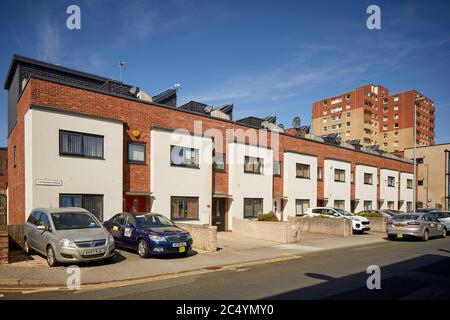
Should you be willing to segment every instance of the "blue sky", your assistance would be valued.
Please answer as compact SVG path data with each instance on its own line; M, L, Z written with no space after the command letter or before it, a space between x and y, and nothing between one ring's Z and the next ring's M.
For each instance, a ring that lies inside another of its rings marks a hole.
M152 94L159 92L177 83L181 84L180 101L197 100L215 105L235 103L235 119L249 115L262 116L277 114L279 122L289 126L294 116L300 116L304 124L311 124L311 106L313 101L369 83L382 84L395 92L414 88L433 99L436 106L436 143L450 142L450 57L450 1L444 1L247 1L176 0L154 1L135 0L119 1L95 0L77 1L1 1L0 8L0 74L4 80L12 55L15 53L117 79L119 75L118 61L123 60L128 64L124 74L124 82L138 86ZM81 7L81 30L67 30L66 25L66 7L75 3ZM366 25L366 7L375 3L381 7L381 30L367 30ZM6 91L0 92L0 146L6 145Z

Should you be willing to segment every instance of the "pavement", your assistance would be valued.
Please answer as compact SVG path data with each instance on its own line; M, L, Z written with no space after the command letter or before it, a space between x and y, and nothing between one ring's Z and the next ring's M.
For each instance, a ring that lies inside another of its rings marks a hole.
M140 282L132 282L118 286L110 284L87 286L77 290L66 290L56 289L30 291L24 290L10 291L0 288L1 300L43 299L74 300L94 300L117 299L144 300L180 300L180 307L188 300L241 300L250 299L287 300L320 299L331 300L354 299L375 300L379 299L390 300L408 300L413 299L450 300L450 237L429 240L428 242L403 240L399 241L379 241L351 247L341 247L330 250L317 250L304 255L296 255L296 259L287 259L264 263L252 262L231 267L218 267L210 271L199 270L176 276ZM370 290L366 285L372 274L367 272L367 267L375 265L379 267L379 289ZM190 303L195 306L195 302Z
M369 233L347 237L342 237L319 234L303 234L301 242L290 244L280 244L275 242L253 239L240 236L231 233L218 233L218 244L219 250L215 252L198 252L194 251L186 257L174 256L164 256L142 259L132 251L118 249L112 262L100 262L79 264L81 275L81 285L105 284L113 282L126 284L129 280L145 281L151 278L166 278L195 271L210 272L222 267L234 268L244 266L250 263L267 263L295 259L311 253L327 250L366 245L374 245L386 242L384 233ZM67 265L53 268L48 267L44 257L38 255L26 256L20 252L12 252L11 257L11 264L0 266L0 287L65 287L69 276Z

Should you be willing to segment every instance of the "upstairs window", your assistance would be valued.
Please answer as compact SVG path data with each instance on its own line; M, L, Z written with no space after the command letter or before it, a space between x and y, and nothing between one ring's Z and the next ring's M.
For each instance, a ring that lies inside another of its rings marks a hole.
M218 153L216 152L214 156L214 170L224 172L226 168L226 155L223 153Z
M262 158L247 156L245 156L244 171L245 173L262 174L263 166L263 160Z
M373 185L373 174L369 173L364 173L364 184L369 185Z
M335 182L345 182L345 170L339 169L335 169L334 172L334 178Z
M171 145L171 165L176 166L194 168L199 168L199 149L185 147L175 146Z
M310 165L306 164L297 163L296 166L296 177L299 178L304 178L309 179L310 177Z
M388 187L395 187L395 177L391 176L388 176L387 183L388 183Z
M282 175L281 171L281 167L282 165L281 161L278 161L274 160L273 167L273 175L276 176L280 176Z
M99 135L66 131L60 130L60 155L65 155L82 157L104 159L104 137Z
M137 142L129 142L128 145L128 161L131 162L141 163L145 163L146 159L146 147L145 143Z
M413 189L413 180L411 179L407 179L407 189Z

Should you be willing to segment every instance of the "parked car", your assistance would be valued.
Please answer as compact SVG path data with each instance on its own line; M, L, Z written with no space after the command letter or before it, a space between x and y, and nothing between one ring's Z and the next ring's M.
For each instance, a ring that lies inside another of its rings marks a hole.
M365 210L360 212L356 215L360 215L369 214L367 215L374 214L381 214L384 218L389 219L390 219L395 216L395 213L394 213L389 210Z
M430 213L432 215L442 223L444 224L447 230L447 232L450 228L450 211L434 211Z
M400 210L390 209L382 209L384 210L379 210L381 211L388 212L393 214L396 215L406 213Z
M349 212L343 209L330 207L315 207L311 208L308 208L305 213L310 216L318 216L323 215L336 218L341 217L353 220L352 221L352 228L354 232L362 232L370 230L370 224L369 220L365 217L360 216L356 216Z
M60 263L73 263L107 259L111 259L115 253L115 243L113 238L92 213L82 208L37 208L32 211L25 226L24 247L25 254L30 254L33 250L47 257L48 265L52 267Z
M186 255L191 250L193 242L192 237L190 233L178 227L163 215L150 213L145 214L141 213L123 213L119 213L103 224L113 236L118 246L136 250L141 258L145 258L151 255L175 253Z
M387 235L390 240L411 236L412 237L419 237L426 241L431 237L439 236L446 237L447 229L444 224L440 223L432 214L426 213L408 213L395 216L391 220L387 222Z
M429 213L437 211L439 211L439 209L435 208L419 208L414 212L419 213Z

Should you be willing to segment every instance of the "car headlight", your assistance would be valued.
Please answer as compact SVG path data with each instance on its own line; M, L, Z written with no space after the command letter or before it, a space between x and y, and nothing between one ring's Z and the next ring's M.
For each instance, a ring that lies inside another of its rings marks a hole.
M153 235L149 235L150 240L157 242L165 242L166 240L167 239L163 236Z
M114 236L113 238L112 234L108 233L108 244L114 244Z
M67 239L62 239L59 241L59 245L62 247L71 248L76 248L76 246L73 240Z
M190 233L187 233L186 235L188 240L192 239L192 237Z

